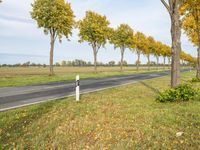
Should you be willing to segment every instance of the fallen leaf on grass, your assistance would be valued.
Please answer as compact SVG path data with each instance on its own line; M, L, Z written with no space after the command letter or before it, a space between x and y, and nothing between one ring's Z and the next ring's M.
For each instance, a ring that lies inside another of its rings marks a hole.
M176 135L176 137L179 137L183 135L185 133L183 132L177 132Z

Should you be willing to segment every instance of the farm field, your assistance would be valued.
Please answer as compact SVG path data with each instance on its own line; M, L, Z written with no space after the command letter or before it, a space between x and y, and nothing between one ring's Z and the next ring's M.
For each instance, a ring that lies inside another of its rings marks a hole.
M64 99L45 103L0 113L0 149L59 149L145 149L172 149L186 149L195 150L200 149L200 101L196 101L176 103L159 103L154 100L158 93L169 87L170 83L170 77L149 80L142 82L89 94L82 95L81 102L77 103L74 97ZM182 73L182 82L186 82L195 76L195 72ZM178 137L175 135L179 132L183 132L183 136ZM193 83L193 87L200 87L200 83Z
M139 73L152 72L158 71L162 71L165 69L161 66L158 70L156 67L152 67L150 71L145 67L140 67L142 68L138 71L137 72L136 67L124 67L124 71L122 72L119 71L119 67L99 67L97 73L94 73L93 67L56 67L54 68L56 76L49 76L49 68L28 67L26 68L21 67L13 68L6 68L2 67L4 68L0 68L0 87L19 86L48 83L53 82L66 81L70 81L75 80L75 77L78 73L81 77L81 79L96 78L108 77L113 76L123 75L127 75ZM166 71L169 68L165 67Z

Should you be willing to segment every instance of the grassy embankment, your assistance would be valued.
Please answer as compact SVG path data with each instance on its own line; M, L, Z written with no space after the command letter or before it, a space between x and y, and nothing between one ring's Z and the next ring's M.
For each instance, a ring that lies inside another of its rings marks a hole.
M161 91L169 87L170 81L169 77L166 77L158 79L150 80L134 84L111 89L84 95L82 96L81 101L82 102L76 103L73 97L62 100L45 103L0 113L0 149L16 148L33 149L46 149L50 148L55 149L142 149L186 149L195 150L200 149L200 102L198 101L175 103L168 103L164 104L156 102L155 98L159 91ZM195 71L191 73L184 73L182 80L183 82L189 80L195 76ZM176 138L176 132L185 132L182 136ZM193 83L194 87L200 87L200 83Z
M52 77L48 75L49 73L49 68L39 68L35 67L25 68L20 67L22 68L17 67L19 68L0 68L0 87L15 86L20 86L36 84L40 84L54 82L65 81L69 81L74 80L76 75L79 74L81 77L81 79L95 78L110 77L108 76L126 75L140 73L146 72L163 71L163 67L160 67L158 71L155 67L151 67L153 68L149 71L145 67L141 68L141 70L137 71L135 67L124 67L124 71L122 72L119 71L119 67L99 67L98 69L98 73L94 73L93 68L94 67L56 67L54 68L56 75Z

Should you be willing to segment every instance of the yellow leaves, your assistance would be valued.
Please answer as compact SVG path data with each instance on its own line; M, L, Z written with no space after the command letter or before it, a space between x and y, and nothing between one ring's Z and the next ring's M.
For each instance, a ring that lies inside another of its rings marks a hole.
M198 0L199 1L191 0L187 0L184 5L181 7L180 12L182 16L182 27L187 35L189 39L194 45L198 46L198 35L200 31L199 32L198 27L200 30L200 1Z
M74 15L72 10L70 4L66 2L63 0L53 0L55 1L47 0L35 0L32 6L33 8L33 9L31 13L32 18L36 20L38 24L38 26L44 28L45 33L51 32L49 31L52 30L58 35L58 36L60 39L63 35L68 38L69 35L71 35L71 31L73 27L75 22L74 19Z
M96 46L96 48L100 48L100 47L105 45L107 41L108 37L109 39L110 30L108 26L110 25L110 23L107 19L106 16L101 15L95 12L89 11L88 12L87 10L86 15L82 20L78 21L78 23L77 25L80 31L79 32L80 42L87 41L85 42L89 42L88 43Z
M110 43L115 45L113 46L116 48L132 48L134 44L134 32L132 28L127 24L121 24L118 28L114 30L111 36L111 38Z
M183 4L180 8L179 10L181 15L184 15L185 14L187 10L189 5L187 4Z
M13 150L18 150L15 148L13 148Z

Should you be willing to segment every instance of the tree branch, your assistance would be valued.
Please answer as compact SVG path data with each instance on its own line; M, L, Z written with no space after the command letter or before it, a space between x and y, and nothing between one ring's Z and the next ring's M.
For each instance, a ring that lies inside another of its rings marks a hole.
M166 2L165 0L161 0L161 1L168 11L171 16L171 11L170 7Z
M50 28L50 32L49 30L51 37L52 35L52 30Z
M56 40L58 36L58 33L54 33L56 34L54 40Z
M101 44L97 44L97 54L99 50L101 48Z

